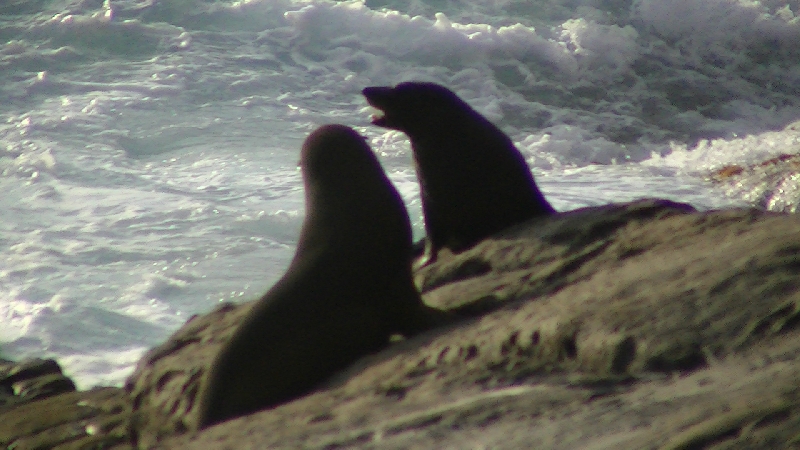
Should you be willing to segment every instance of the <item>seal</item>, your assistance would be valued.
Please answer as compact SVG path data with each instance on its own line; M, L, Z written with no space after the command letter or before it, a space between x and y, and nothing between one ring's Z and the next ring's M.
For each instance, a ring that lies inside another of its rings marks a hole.
M362 357L385 347L393 334L411 335L443 323L449 316L444 312L425 306L413 284L411 269L412 232L407 212L400 196L383 171L376 157L364 139L352 129L342 125L326 125L312 132L303 143L300 162L305 188L306 213L295 254L285 274L254 306L216 357L198 396L197 429L288 401L308 392L330 376Z
M457 252L469 248L485 238L513 225L538 217L556 213L539 190L524 158L507 135L447 88L434 83L418 82L405 82L393 87L382 86L365 88L362 92L369 104L383 112L383 116L373 116L373 125L404 131L410 139L419 183L427 236L424 261L431 262L442 247Z

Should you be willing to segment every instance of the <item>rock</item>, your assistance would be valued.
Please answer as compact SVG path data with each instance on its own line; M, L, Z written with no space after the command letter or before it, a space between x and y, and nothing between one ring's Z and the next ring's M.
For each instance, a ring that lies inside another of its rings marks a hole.
M383 352L365 358L303 398L193 434L181 434L180 417L191 412L195 392L214 353L229 335L248 306L227 307L193 320L167 342L146 356L126 387L133 397L133 430L160 442L156 448L460 448L464 447L565 449L613 446L617 448L772 448L800 438L800 397L796 385L800 370L800 217L747 209L699 212L686 205L666 201L646 200L625 204L583 209L519 225L456 255L442 252L436 262L416 271L416 281L429 305L455 311L465 317L459 323L398 343ZM147 421L166 412L172 417L170 424Z
M454 324L394 344L385 351L364 358L300 399L195 433L185 433L181 425L216 351L230 336L250 305L225 305L207 315L195 317L165 343L147 353L124 389L99 388L79 393L54 361L0 362L0 445L15 449L128 449L132 439L142 448L181 449L234 448L482 448L769 449L800 445L800 226L797 216L746 209L699 212L684 204L645 199L639 202L583 209L523 224L497 235L460 254L440 253L437 261L416 271L416 281L427 304L457 312L464 318Z
M710 174L710 180L722 188L731 196L741 198L763 209L779 212L796 213L800 207L800 155L794 154L783 154L756 164L747 166L735 165L729 165L717 170Z
M195 400L206 372L220 349L229 339L253 303L240 305L224 304L207 315L193 317L179 330L163 344L151 350L144 356L124 387L132 400L133 414L130 428L132 442L145 448L162 437L186 432L188 428L184 419L194 412Z
M0 405L4 406L32 401L36 399L48 397L59 393L75 391L76 387L70 379L64 376L58 363L54 360L31 359L17 363L9 361L0 361Z
M101 388L76 393L74 382L62 374L61 367L53 360L34 359L20 362L0 361L0 447L17 450L38 449L77 449L102 448L129 449L127 428L130 412L128 398L121 388Z

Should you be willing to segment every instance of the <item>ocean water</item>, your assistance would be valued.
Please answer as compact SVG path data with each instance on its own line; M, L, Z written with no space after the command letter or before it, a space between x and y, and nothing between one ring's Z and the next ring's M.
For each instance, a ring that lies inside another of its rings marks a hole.
M222 301L241 301L261 295L282 273L291 258L305 209L297 163L299 146L309 131L324 123L345 123L365 134L408 205L417 237L423 236L418 191L406 136L369 125L370 110L359 93L363 87L423 79L447 85L506 131L525 155L544 193L559 211L645 197L662 197L690 203L701 209L748 205L752 200L743 189L720 189L708 181L709 172L730 163L747 164L783 153L800 153L800 91L800 0L369 0L365 3L318 0L3 0L0 13L0 353L9 358L56 357L81 388L122 383L144 351L161 342L193 314L206 312Z

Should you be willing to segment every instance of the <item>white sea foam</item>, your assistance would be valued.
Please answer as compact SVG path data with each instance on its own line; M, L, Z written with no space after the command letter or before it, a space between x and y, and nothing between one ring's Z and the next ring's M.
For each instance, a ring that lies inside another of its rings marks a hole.
M296 164L300 143L311 129L328 121L349 124L365 134L409 207L416 238L424 234L418 188L405 135L371 126L361 88L416 79L444 83L509 133L529 162L545 194L561 210L645 197L664 197L708 208L754 203L748 192L718 190L704 179L708 172L727 164L753 162L798 149L798 130L790 124L800 119L800 27L798 2L718 0L636 0L632 2L524 2L489 0L466 3L384 0L333 3L325 0L260 0L217 2L60 1L0 4L0 32L13 38L0 46L0 125L0 350L6 357L56 356L81 387L122 382L143 351L162 341L192 314L205 312L221 301L239 301L261 295L282 273L292 255L303 216L302 186Z

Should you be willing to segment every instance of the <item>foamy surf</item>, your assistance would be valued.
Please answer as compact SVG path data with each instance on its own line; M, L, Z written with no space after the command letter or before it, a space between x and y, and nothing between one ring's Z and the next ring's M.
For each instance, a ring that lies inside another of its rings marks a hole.
M798 131L788 125L800 119L800 28L797 5L775 2L641 0L630 3L584 1L568 8L557 2L474 2L467 4L385 1L349 2L266 0L219 2L145 2L110 0L102 3L62 0L50 3L14 2L0 6L0 33L9 38L0 49L0 256L0 349L6 357L56 356L81 387L122 382L142 352L163 340L193 314L205 312L221 301L240 301L260 295L280 276L292 255L303 212L302 186L296 165L300 141L316 126L333 121L353 126L366 135L409 207L417 238L423 233L418 191L405 135L372 127L361 88L416 79L446 84L509 134L526 157L545 195L560 210L645 197L665 197L704 209L753 204L747 192L717 189L705 179L709 172L730 163L749 163L798 149Z

